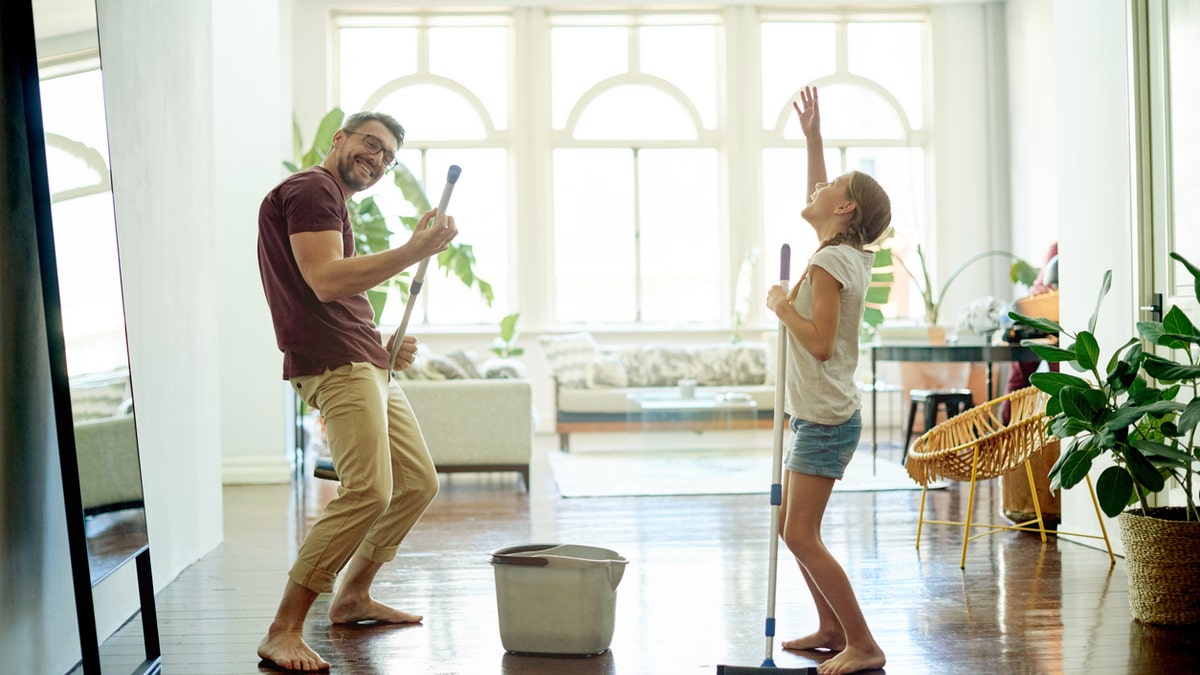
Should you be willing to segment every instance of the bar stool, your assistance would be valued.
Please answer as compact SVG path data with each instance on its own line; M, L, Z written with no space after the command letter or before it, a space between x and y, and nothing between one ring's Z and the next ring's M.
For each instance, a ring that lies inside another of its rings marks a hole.
M955 388L939 390L911 389L910 394L910 407L903 440L904 449L901 462L902 466L906 462L916 414L919 408L923 409L924 425L924 432L931 430L937 423L939 408L944 410L948 419L974 407L972 392L968 389Z

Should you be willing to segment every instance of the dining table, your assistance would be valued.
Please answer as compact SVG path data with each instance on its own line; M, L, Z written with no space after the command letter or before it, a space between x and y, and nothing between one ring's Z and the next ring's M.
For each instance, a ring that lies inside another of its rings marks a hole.
M986 384L987 400L992 400L995 396L993 377L994 366L999 363L1012 362L1039 362L1043 360L1030 347L1015 344L982 342L978 344L948 343L944 344L922 343L878 343L870 346L871 362L871 386L872 462L874 471L878 450L877 401L878 383L877 370L879 362L968 363L983 363L986 367ZM902 439L906 445L909 439Z

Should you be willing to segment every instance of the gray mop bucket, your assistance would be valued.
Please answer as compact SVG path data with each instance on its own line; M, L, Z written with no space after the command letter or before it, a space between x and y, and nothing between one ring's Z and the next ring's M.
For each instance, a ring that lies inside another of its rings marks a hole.
M590 655L602 653L610 647L614 629L616 589L629 562L612 550L582 545L528 544L499 549L491 553L490 562L494 568L501 640L506 651L517 653Z

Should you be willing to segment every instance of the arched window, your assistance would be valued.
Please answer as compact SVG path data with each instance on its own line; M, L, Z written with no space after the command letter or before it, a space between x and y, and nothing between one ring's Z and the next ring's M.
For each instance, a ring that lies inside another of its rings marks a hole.
M64 74L41 80L41 90L55 239L60 242L56 247L64 334L71 349L67 356L71 373L103 371L127 364L123 303L118 262L115 219L111 189L106 123L100 69L89 61L74 69L67 67Z
M719 79L719 16L708 14L671 15L562 13L551 17L551 90L556 131L553 135L553 218L555 299L553 319L558 323L716 324L726 305L720 281L728 274L723 249L720 137L716 130L716 95Z
M348 114L366 109L389 113L405 127L406 140L397 157L420 182L430 203L435 207L445 184L448 166L455 164L463 168L462 179L456 185L450 210L461 230L455 244L470 247L474 275L490 284L496 299L489 308L478 290L440 272L431 264L410 323L447 325L493 323L511 311L510 218L508 106L509 18L503 15L441 16L370 15L354 13L334 14L338 105ZM397 218L420 215L392 179L386 177L359 197L374 196L393 233L392 246L404 244L409 235ZM395 326L403 317L404 305L395 296L387 303L380 323Z
M803 272L803 265L819 244L811 228L799 215L808 197L804 138L792 105L803 86L818 86L827 173L831 178L855 169L873 176L889 194L893 213L892 224L899 234L893 245L920 242L926 217L926 161L929 132L924 126L927 85L923 58L927 27L925 20L872 20L868 17L838 21L813 21L800 17L772 16L761 25L763 148L764 241L768 252L778 251L784 241L792 246L794 279ZM904 315L908 288L898 283L887 311ZM763 281L774 284L777 272L767 264ZM789 68L797 63L800 80L789 75Z
M543 7L527 5L490 13L458 9L373 12L337 8L332 12L332 103L348 112L373 107L393 113L409 132L400 156L436 201L449 163L464 166L453 209L461 229L460 240L474 247L477 274L493 284L497 300L491 309L458 281L430 274L416 323L486 324L520 310L524 327L554 330L581 323L629 328L753 326L771 322L758 296L778 270L771 262L783 240L791 243L798 268L817 245L810 229L800 218L806 173L804 143L790 103L808 83L820 86L829 172L858 169L874 175L890 194L901 241L921 241L927 220L929 19L923 11L847 12L750 8L736 2L714 9L578 10L569 3L548 0ZM386 214L415 215L394 186L382 183L373 190ZM905 314L905 288L896 287L889 312ZM383 323L397 323L402 304L390 303ZM740 273L745 260L758 260L755 272Z

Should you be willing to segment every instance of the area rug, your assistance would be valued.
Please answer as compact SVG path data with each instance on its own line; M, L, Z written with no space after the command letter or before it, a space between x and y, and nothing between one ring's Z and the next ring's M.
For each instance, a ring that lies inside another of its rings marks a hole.
M549 461L560 495L564 497L661 496L675 495L767 494L770 490L772 453L765 449L682 450L655 449L634 451L548 452ZM876 458L874 473L869 445L858 451L848 467L845 477L835 483L834 491L919 490L920 486L895 462L881 458ZM946 487L947 483L938 483L930 488Z

